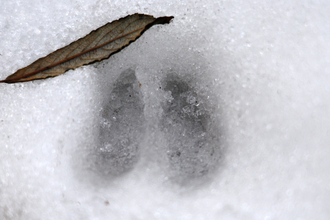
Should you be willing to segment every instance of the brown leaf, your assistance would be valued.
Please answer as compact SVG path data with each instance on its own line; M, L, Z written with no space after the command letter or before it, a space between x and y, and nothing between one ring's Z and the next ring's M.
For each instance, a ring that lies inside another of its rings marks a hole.
M68 70L72 69L108 58L113 54L119 51L137 39L142 33L155 24L165 24L170 22L173 17L164 17L154 18L153 16L141 14L133 14L107 24L101 27L82 38L46 56L39 59L28 66L19 70L0 82L5 83L12 83L28 81L50 77L54 77L64 73Z

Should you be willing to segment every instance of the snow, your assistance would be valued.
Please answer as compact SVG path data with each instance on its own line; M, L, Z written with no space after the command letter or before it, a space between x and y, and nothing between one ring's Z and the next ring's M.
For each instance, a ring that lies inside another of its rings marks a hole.
M137 12L161 16L175 16L169 25L154 26L135 42L109 59L90 66L85 66L51 79L15 84L0 84L0 219L328 219L330 198L329 156L330 100L330 61L329 28L330 6L327 1L280 1L274 2L236 1L156 1L61 0L57 1L3 0L0 9L0 79L57 49L85 35L108 22ZM116 106L116 100L122 103L121 122L114 122L119 135L135 141L126 142L134 157L125 165L120 161L102 160L100 154L102 143L116 143L122 139L116 136L112 141L102 134L105 120L111 121L105 114L105 108ZM131 82L132 101L120 96L111 101L121 80L121 73L133 71L137 81ZM165 85L173 79L189 90L176 94L174 89ZM201 150L195 151L185 148L177 155L179 147L201 143ZM212 148L217 152L214 157L209 156ZM114 170L106 168L117 162ZM144 110L133 107L144 105ZM190 100L198 100L199 106Z

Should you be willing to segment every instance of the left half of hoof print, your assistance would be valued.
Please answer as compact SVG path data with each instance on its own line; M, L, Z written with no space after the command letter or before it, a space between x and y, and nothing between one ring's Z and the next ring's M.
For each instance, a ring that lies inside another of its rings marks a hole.
M144 114L144 105L137 78L134 70L129 69L121 73L119 77L114 84L113 89L108 97L110 97L109 101L102 112L101 123L99 130L99 142L95 149L95 165L97 172L106 175L114 176L122 174L132 169L137 162L139 157L140 148L139 144L144 134L145 121Z

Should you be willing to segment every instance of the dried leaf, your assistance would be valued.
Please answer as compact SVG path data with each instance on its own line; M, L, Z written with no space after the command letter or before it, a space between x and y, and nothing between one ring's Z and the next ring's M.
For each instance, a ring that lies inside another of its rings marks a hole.
M72 69L108 58L113 54L119 51L137 39L147 29L156 24L165 24L170 22L173 17L164 17L154 18L153 16L141 14L133 14L107 24L94 31L82 38L44 57L39 59L28 66L19 70L0 82L5 83L12 83L28 81L50 77L54 77L62 74L68 70Z

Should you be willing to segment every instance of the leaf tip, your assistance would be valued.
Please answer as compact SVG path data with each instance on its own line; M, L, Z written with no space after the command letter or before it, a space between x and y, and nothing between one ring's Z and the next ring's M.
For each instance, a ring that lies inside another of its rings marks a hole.
M8 84L17 82L19 82L14 80L8 79L10 77L5 78L7 79L1 80L0 79L0 83L7 83Z
M158 17L154 22L154 24L167 24L171 22L171 20L175 17L173 16L165 16L163 17Z

